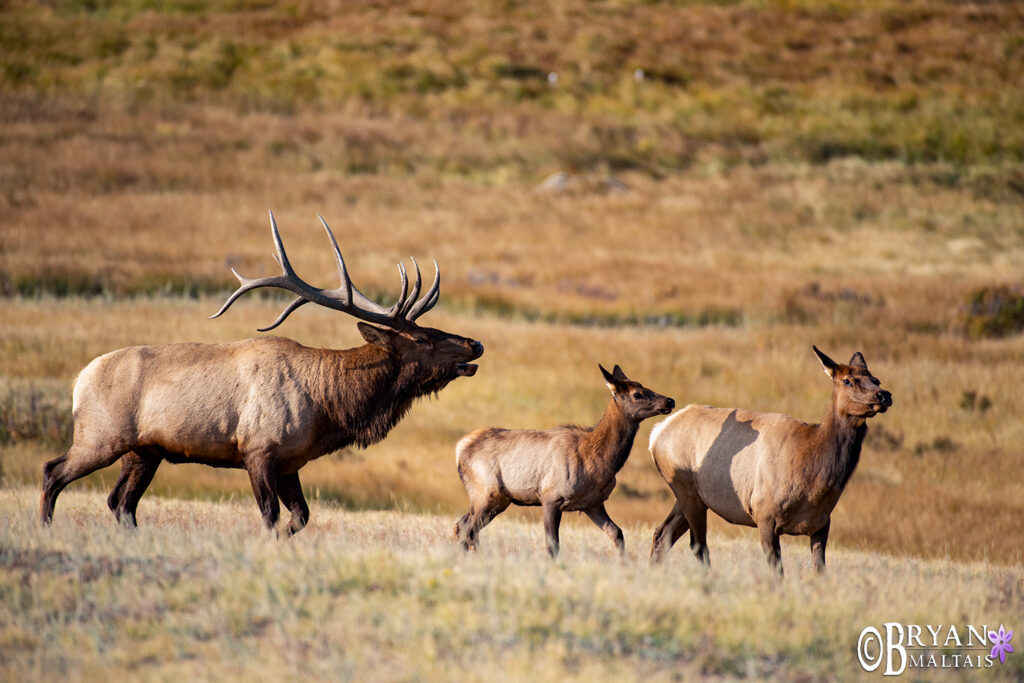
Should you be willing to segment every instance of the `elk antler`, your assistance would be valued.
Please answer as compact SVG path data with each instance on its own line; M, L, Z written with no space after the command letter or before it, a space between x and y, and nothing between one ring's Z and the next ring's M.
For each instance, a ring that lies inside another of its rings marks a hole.
M402 291L397 301L388 309L369 299L355 287L350 278L343 258L334 235L322 217L318 216L327 233L333 249L341 282L338 288L329 290L315 288L299 278L290 265L272 212L270 212L270 223L276 251L274 258L283 270L282 275L253 279L245 278L232 268L233 272L241 284L212 318L220 316L242 295L250 290L262 287L276 287L295 293L298 297L289 304L272 324L258 331L266 331L276 328L296 309L310 302L347 313L361 320L400 329L431 309L439 300L440 277L439 268L434 260L435 275L432 286L423 297L418 299L422 281L420 269L414 257L412 261L417 275L410 293L408 286L408 277L404 263L398 262L398 268L401 279Z

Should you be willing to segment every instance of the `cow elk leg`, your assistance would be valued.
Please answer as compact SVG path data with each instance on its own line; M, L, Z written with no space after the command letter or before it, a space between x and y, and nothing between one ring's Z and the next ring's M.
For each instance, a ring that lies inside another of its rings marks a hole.
M781 558L781 549L779 536L775 529L773 522L769 521L757 525L760 533L762 547L767 558L769 566L777 571L780 577L783 576L783 568Z
M650 560L651 564L656 564L662 561L664 557L676 542L689 528L682 506L677 500L667 517L655 531L653 539Z
M811 535L810 543L812 555L816 571L822 574L825 570L825 558L826 548L830 527L830 522L820 529Z

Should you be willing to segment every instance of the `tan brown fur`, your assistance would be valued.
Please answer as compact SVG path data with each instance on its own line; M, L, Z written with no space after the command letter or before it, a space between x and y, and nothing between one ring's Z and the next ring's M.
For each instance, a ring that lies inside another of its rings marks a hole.
M769 564L782 573L779 534L809 535L816 568L823 571L831 513L858 462L869 416L886 411L892 402L891 393L880 389L880 382L871 375L861 353L855 354L848 365L838 365L814 347L814 351L833 382L833 392L826 415L820 424L808 424L780 414L690 405L658 424L651 434L650 449L656 465L677 498L672 510L655 532L650 560L657 562L689 528L693 553L704 563L710 562L706 541L706 517L708 508L731 523L758 527Z
M470 498L470 509L455 526L455 535L461 546L467 550L475 548L479 531L511 504L543 507L549 553L554 557L559 552L558 532L562 511L582 511L610 536L621 554L625 549L622 531L608 516L604 504L614 489L616 475L628 458L640 421L657 414L668 414L675 402L627 379L617 365L612 374L601 368L612 395L600 421L591 428L567 425L547 430L512 430L492 427L478 430L464 437L456 446L456 463L459 476Z

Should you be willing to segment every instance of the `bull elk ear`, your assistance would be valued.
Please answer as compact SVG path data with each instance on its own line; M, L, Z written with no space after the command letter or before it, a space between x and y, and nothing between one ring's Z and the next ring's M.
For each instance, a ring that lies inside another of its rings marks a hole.
M387 348L391 347L393 333L388 330L361 322L356 325L365 342L375 345Z
M816 347L817 346L812 345L812 349L822 366L824 371L830 378L834 376L834 372L837 366L837 364L825 354Z
M862 353L858 351L852 357L849 363L849 365L867 370L867 365Z

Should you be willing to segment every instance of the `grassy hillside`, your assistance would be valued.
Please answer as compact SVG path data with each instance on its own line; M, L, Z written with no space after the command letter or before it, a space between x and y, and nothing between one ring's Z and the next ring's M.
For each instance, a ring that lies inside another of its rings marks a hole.
M1024 610L1024 575L1019 568L840 551L830 554L830 571L819 579L809 567L805 544L785 544L786 580L771 578L755 541L712 541L712 570L703 572L689 553L679 548L661 568L649 569L643 556L651 526L627 526L628 559L619 563L608 540L593 526L571 525L564 530L562 555L556 563L546 560L540 524L523 525L501 518L483 532L481 552L467 557L450 544L452 517L386 512L347 512L319 503L311 526L289 541L276 541L261 532L258 514L248 502L149 501L137 532L116 527L100 495L70 492L61 497L53 527L42 531L34 516L35 490L0 489L0 672L6 680L88 680L99 677L295 680L317 677L386 680L434 679L455 680L693 680L700 677L810 679L849 679L862 672L854 654L861 629L890 620L915 624L1016 624ZM991 669L966 673L967 680L1020 680L1024 658L1015 653Z

